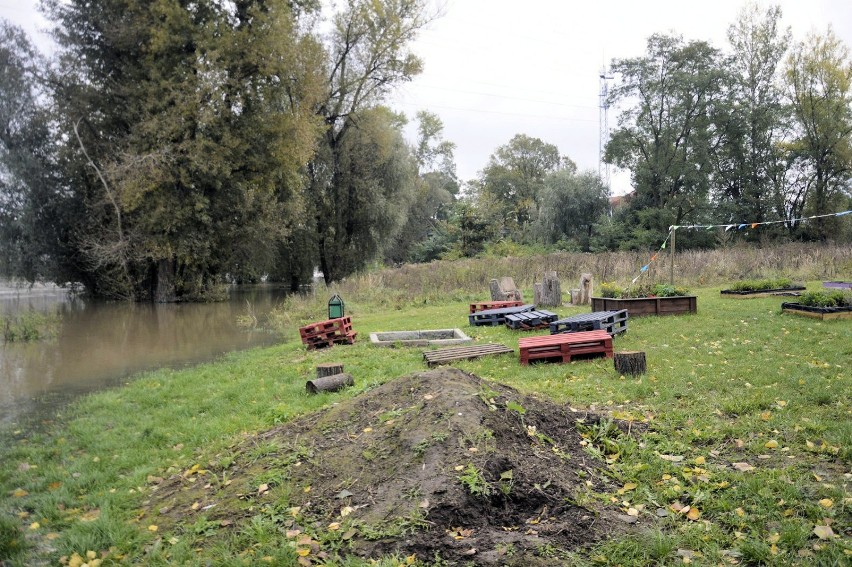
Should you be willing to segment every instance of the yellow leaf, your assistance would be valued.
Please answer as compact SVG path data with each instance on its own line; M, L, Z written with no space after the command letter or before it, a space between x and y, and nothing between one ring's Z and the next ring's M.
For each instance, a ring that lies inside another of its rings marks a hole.
M778 544L772 543L770 549L770 553L773 555L778 555L779 551L777 545Z
M368 427L363 429L363 432L368 433L372 431L373 429L370 427Z
M762 420L767 421L771 418L771 412L767 411L760 413L760 416Z
M311 486L307 486L302 490L306 493L309 493L311 490Z
M767 540L769 543L774 544L780 541L780 535L777 531L768 537Z
M310 554L310 548L300 548L298 549L297 550L297 554L301 557L305 557Z
M632 483L627 483L623 486L622 490L626 492L627 491L634 490L637 486L637 484L630 482Z
M191 509L194 510L196 510L200 508L200 504L199 502L195 502L191 505Z
M59 538L60 536L61 535L55 532L51 532L45 535L48 540L54 540Z
M700 517L700 512L697 508L693 507L687 512L687 514L686 515L688 519L695 521L696 520Z
M822 525L818 525L814 527L813 533L819 538L823 540L831 539L835 535L833 531L830 526Z
M95 551L89 550L86 553L86 557L89 559L94 559L97 557L97 553Z
M296 517L300 513L301 507L292 507L288 509L288 511L292 517Z
M34 522L30 524L29 529L32 530L36 530L40 528L40 524L38 522Z
M159 526L151 524L153 525L149 525L147 529L152 532L156 532L158 531L158 527Z
M411 555L406 557L405 561L406 565L413 565L416 561L416 556L417 555L413 554Z
M775 440L771 440L766 442L764 446L769 449L773 449L778 447L778 442Z
M345 506L347 507L342 508L340 512L340 517L345 517L352 513L354 510L354 508L349 506Z
M29 494L26 490L19 488L12 492L13 497L20 498L28 495Z
M827 508L831 508L833 505L833 501L830 499L827 498L819 500L819 503L822 507Z
M340 529L340 525L341 526L339 522L331 522L333 523L329 524L328 529L332 531L336 531Z
M735 511L737 515L737 516L741 517L745 516L745 511L741 507L737 507Z
M269 485L265 483L264 483L260 485L259 486L257 492L258 496L263 494L269 490Z
M632 507L629 507L627 511L627 515L630 516L638 517L639 513L639 512L636 508Z
M704 456L699 456L694 459L694 464L699 465L703 465L707 462L706 461Z

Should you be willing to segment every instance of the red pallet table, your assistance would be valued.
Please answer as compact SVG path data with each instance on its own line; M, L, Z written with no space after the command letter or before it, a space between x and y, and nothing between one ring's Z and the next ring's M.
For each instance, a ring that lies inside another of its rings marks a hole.
M357 333L353 331L352 327L351 318L347 317L332 319L310 324L303 327L299 328L300 336L303 343L310 349L320 348L330 346L334 344L353 344Z
M526 365L532 360L547 359L560 359L560 362L570 362L573 357L593 355L599 355L609 358L613 358L612 338L606 331L600 330L539 336L519 339L520 363Z
M470 303L469 308L471 314L481 311L509 307L514 307L523 305L523 301L490 301L486 302L482 302Z

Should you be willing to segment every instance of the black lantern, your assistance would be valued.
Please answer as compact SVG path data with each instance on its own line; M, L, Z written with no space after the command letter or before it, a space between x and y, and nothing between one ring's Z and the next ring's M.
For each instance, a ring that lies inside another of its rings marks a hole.
M336 294L334 294L328 303L328 319L335 319L344 317L344 310L345 306L343 300Z

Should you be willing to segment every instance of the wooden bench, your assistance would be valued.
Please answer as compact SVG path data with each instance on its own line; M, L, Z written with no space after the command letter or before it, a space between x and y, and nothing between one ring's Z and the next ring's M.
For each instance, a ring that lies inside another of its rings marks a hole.
M533 360L560 359L560 362L571 362L572 358L581 356L585 357L601 355L607 358L613 358L612 338L606 331L598 330L572 333L565 333L524 338L519 339L520 363L526 365Z
M475 359L484 356L511 353L514 351L502 344L485 344L480 345L453 347L435 350L424 351L423 356L428 366L433 366L441 364L445 364L461 360Z
M484 302L475 302L469 304L470 313L472 314L480 311L510 307L514 307L523 305L523 301L488 301Z

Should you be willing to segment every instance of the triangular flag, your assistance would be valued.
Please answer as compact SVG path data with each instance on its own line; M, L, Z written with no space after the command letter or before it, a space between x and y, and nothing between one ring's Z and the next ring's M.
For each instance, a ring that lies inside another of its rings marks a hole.
M760 223L752 223L751 226L752 229L756 228Z
M640 276L638 274L632 281L633 284L635 284L637 280L638 280Z
M661 249L665 249L666 247L666 243L665 240L661 247Z
M657 258L657 254L655 254L651 257L650 261L652 262Z
M728 225L725 227L725 231L727 231L733 228L734 228L735 225Z
M841 212L836 214L835 216L844 216L850 214L852 214L852 210L848 210L848 211Z
M643 265L640 271L643 272L647 271L649 267L649 265Z
M738 230L741 230L747 226L749 226L746 224L741 224L738 226Z

